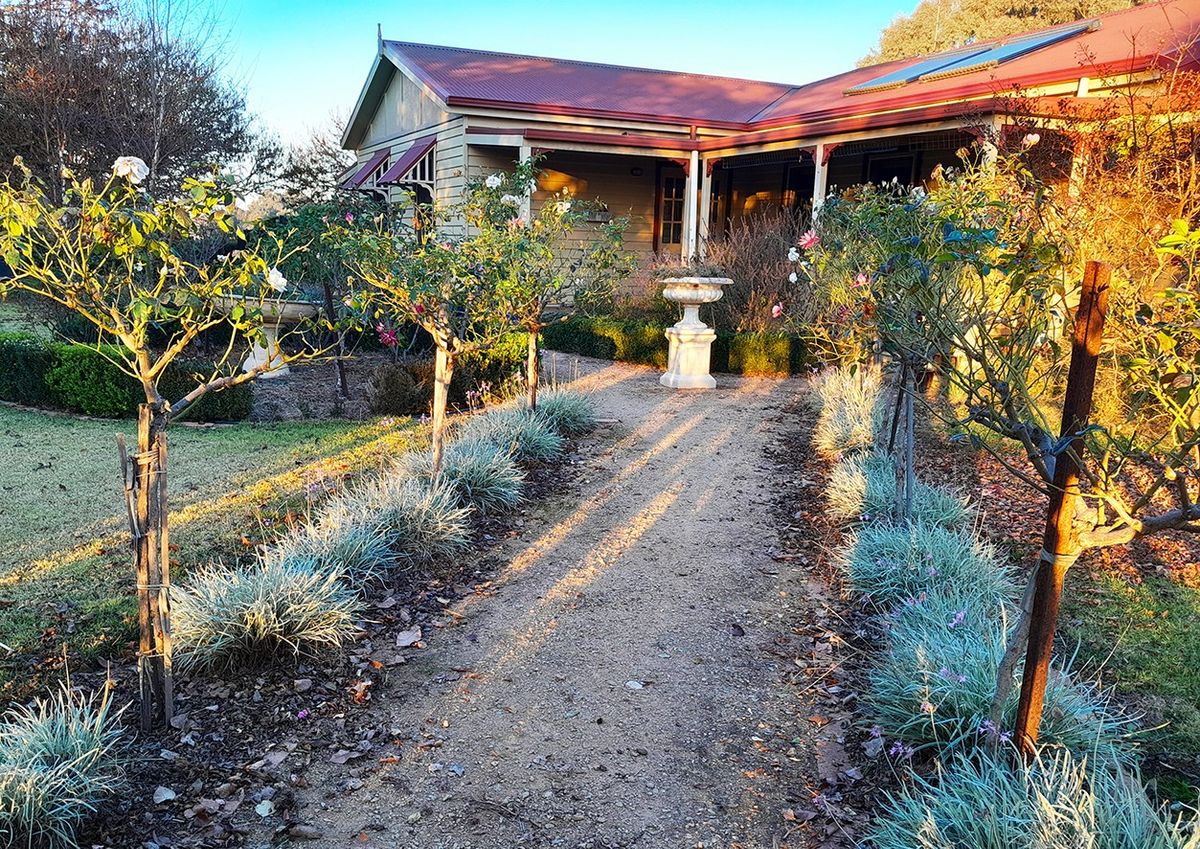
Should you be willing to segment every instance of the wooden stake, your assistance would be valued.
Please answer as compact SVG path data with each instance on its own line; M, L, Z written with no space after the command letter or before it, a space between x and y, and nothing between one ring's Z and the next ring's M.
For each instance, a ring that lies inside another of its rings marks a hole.
M1108 264L1090 261L1086 265L1080 301L1076 316L1071 360L1063 406L1060 438L1076 434L1069 448L1057 455L1041 555L1036 574L1025 663L1014 733L1020 751L1028 758L1035 754L1052 650L1066 571L1078 556L1080 550L1073 523L1079 492L1079 463L1084 451L1084 439L1080 434L1089 420L1108 302L1110 271Z
M528 334L527 367L527 396L528 406L531 411L536 410L537 399L540 377L540 354L538 344L538 330L532 329Z

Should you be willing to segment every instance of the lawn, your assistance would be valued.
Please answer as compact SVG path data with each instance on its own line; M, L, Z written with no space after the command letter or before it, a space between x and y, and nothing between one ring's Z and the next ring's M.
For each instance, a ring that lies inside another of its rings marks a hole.
M0 642L18 656L43 653L66 642L73 653L92 658L133 636L132 578L114 433L122 429L132 441L133 423L83 419L0 406L0 611ZM341 486L347 476L378 466L423 438L423 432L405 419L360 423L336 421L198 427L178 426L170 431L168 468L171 504L171 557L176 579L196 563L249 556L255 544L275 534L326 493ZM0 664L0 688L21 662L10 659Z

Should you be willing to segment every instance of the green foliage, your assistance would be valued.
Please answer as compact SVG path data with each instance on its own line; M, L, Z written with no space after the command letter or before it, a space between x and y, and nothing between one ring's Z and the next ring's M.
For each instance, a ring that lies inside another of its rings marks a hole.
M419 382L414 375L415 367L405 362L384 363L375 369L367 383L367 394L371 411L378 415L418 415L427 411L432 395L432 387L426 382Z
M510 509L520 502L524 486L525 476L508 451L498 448L494 442L467 438L454 441L446 448L440 478L455 494L459 506L472 508L485 513L493 513ZM429 485L431 481L432 460L430 452L414 452L404 455L398 462L398 472Z
M969 587L980 602L992 607L1013 596L1014 586L1009 570L1002 565L998 554L993 547L977 539L969 531L953 530L916 520L912 525L895 526L882 522L867 523L848 538L843 560L855 590L880 607L887 608L921 596L944 585Z
M597 358L649 365L665 369L667 364L668 343L663 325L607 316L591 317L576 316L565 321L549 324L541 331L545 346L554 350ZM785 376L802 372L808 362L807 346L800 337L771 333L732 334L719 332L712 346L711 367L713 371L762 376Z
M32 706L17 706L0 720L0 845L7 847L47 846L51 849L74 849L78 827L124 782L117 756L120 729L107 694L86 698L65 689L52 698L36 700Z
M483 395L502 394L520 375L525 362L526 338L523 333L510 333L500 337L492 346L466 353L457 358L449 392L450 401L464 404L471 393L478 392ZM377 367L368 384L368 396L372 411L382 415L416 415L428 412L433 392L434 362L427 358L406 358L393 363L387 363Z
M1146 797L1137 774L1072 756L1066 752L1046 753L1029 765L1002 752L994 755L979 754L956 756L936 781L916 777L912 786L890 798L868 841L876 849L942 849L960 847L975 849L1062 849L1066 847L1095 847L1105 849L1196 849L1200 844L1200 834L1179 815L1154 808Z
M182 668L229 667L239 663L339 646L353 637L362 608L360 600L338 569L330 568L308 555L291 558L268 557L246 566L207 565L192 572L186 581L172 588L172 629L177 662Z
M896 485L896 470L894 461L882 452L871 452L863 455L844 457L831 468L826 492L831 516L842 521L890 520L894 516ZM950 528L961 527L970 515L969 508L961 496L927 485L918 478L913 494L912 519Z
M133 415L144 398L137 382L117 364L121 353L111 345L100 348L42 340L26 334L0 334L0 399L46 408L55 408L101 417L118 418ZM198 421L231 421L245 419L252 412L253 396L250 384L241 384L205 394L187 409L187 418ZM159 379L159 391L168 399L181 398L208 379L214 367L210 362L191 358L176 358L168 365Z
M552 389L542 392L539 396L536 415L545 422L553 430L563 436L575 436L586 432L595 427L597 416L594 401L590 395L563 389Z
M513 458L521 462L532 461L549 461L557 458L562 452L565 442L564 438L543 419L523 408L513 407L502 407L474 417L463 426L460 438L490 444L502 452L510 452Z

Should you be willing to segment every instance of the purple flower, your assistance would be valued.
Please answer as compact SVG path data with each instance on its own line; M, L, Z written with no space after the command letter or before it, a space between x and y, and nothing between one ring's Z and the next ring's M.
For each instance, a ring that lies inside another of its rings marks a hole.
M948 629L953 629L963 624L967 614L967 609L965 607L956 612L948 624Z
M309 709L300 709L295 716L299 720L304 720L308 718L310 714Z
M878 738L882 737L882 728L878 725L874 725L870 730L870 736L873 738Z
M895 741L889 750L889 755L900 757L906 759L911 759L915 750L910 746L905 744L900 741Z

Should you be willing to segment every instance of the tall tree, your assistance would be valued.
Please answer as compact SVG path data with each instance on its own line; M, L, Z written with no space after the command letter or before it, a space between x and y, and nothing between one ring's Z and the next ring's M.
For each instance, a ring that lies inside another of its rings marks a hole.
M285 204L292 209L298 209L310 204L329 204L338 196L338 186L345 173L355 161L353 153L342 148L340 138L345 119L332 114L323 126L314 128L302 144L290 146L286 153L276 186ZM359 203L351 199L352 205Z
M63 191L62 170L68 166L76 175L103 179L117 156L134 155L145 161L151 170L146 182L150 189L166 189L209 165L238 165L241 172L261 170L278 159L272 141L257 130L241 93L225 74L223 36L211 6L191 0L145 0L117 5L106 0L8 0L0 5L0 173L13 173L10 165L16 156L53 191Z
M1087 18L1110 11L1140 5L1140 0L921 0L910 15L899 15L882 31L878 46L859 61L860 67L886 61L933 53L961 46L975 41L1000 37L1026 31Z

